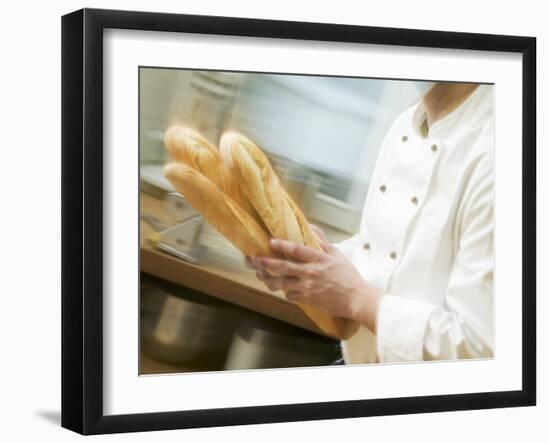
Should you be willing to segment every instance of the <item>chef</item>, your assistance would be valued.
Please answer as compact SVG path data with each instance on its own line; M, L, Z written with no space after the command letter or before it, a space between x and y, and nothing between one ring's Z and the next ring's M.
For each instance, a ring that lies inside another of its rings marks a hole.
M493 175L494 161L493 86L465 83L436 83L419 102L398 117L388 132L379 152L371 180L358 234L339 244L330 244L319 227L314 229L320 239L323 251L278 239L271 240L271 248L289 260L264 257L247 258L247 266L256 269L256 275L272 291L282 290L290 301L309 304L330 315L347 318L359 323L361 327L355 335L342 343L342 354L346 364L385 362L485 358L493 356Z

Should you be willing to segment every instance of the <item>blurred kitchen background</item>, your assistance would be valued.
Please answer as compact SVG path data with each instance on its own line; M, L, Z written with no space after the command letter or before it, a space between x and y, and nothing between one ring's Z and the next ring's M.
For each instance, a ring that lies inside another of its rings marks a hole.
M172 124L180 124L197 130L216 146L223 131L230 129L248 136L266 152L283 184L304 212L309 221L322 227L331 241L338 242L357 233L371 173L384 135L396 117L419 99L419 83L410 81L148 68L140 68L140 213L142 286L141 291L141 374L213 370L295 367L329 364L339 357L338 343L319 332L297 308L279 295L269 294L244 267L241 254L204 222L162 175L163 165L169 160L163 144L164 130Z

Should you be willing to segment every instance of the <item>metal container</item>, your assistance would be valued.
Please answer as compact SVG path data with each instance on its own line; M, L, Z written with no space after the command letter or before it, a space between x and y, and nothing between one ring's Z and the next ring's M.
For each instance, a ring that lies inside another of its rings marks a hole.
M300 367L329 365L340 357L339 342L320 336L280 322L265 318L259 319L252 318L241 322L239 327L233 338L224 366L225 370L265 369L270 368Z
M237 326L238 318L235 310L218 301L198 295L192 291L167 290L161 286L144 281L141 288L141 341L142 351L150 357L160 362L187 367L191 370L213 370L222 369L232 338Z
M239 370L314 366L329 365L340 356L339 342L288 324L212 298L147 276L143 280L141 294L141 352L144 357L173 367L164 372L189 372L223 370ZM142 372L155 373L142 368Z

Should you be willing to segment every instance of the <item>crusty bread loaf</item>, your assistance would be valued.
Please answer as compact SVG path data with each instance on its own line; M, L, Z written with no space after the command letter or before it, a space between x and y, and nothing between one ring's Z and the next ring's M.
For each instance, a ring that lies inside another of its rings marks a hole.
M192 129L185 127L176 125L169 128L165 133L164 139L166 148L174 161L183 163L201 173L216 185L220 190L224 192L236 203L259 223L263 228L263 223L248 199L241 192L236 179L224 165L221 156L220 151L210 143L200 134Z
M306 245L302 232L304 230L309 230L309 226L300 226L294 211L299 208L292 206L289 202L290 198L286 193L265 155L255 144L245 137L235 132L226 132L222 137L220 143L220 150L226 166L239 185L242 192L248 199L273 237L285 239ZM318 248L318 243L310 246Z
M323 331L334 338L341 340L346 340L352 337L358 330L360 325L348 319L330 316L318 310L312 306L307 304L298 304L299 306L310 319Z
M312 230L305 216L301 210L289 194L285 192L286 196L285 197L289 206L292 210L300 229L304 244L318 250L322 249L321 248L317 237Z
M208 222L247 256L273 256L269 244L269 237L262 227L255 221L253 217L244 210L200 172L182 163L170 163L165 166L164 172L165 176L175 188L204 218Z
M237 181L242 191L248 198L258 214L273 237L285 239L311 247L318 250L322 249L316 236L311 229L303 213L290 196L286 193L264 153L251 141L245 137L235 132L227 132L222 137L220 144L220 151L225 165ZM321 312L309 305L299 304L300 308L325 332L339 339L347 339L357 332L359 325L347 319L333 317Z
M172 159L185 164L206 176L211 181L223 191L225 188L225 177L224 168L220 153L218 149L210 144L201 134L189 128L180 126L171 126L165 133L164 139L165 145Z

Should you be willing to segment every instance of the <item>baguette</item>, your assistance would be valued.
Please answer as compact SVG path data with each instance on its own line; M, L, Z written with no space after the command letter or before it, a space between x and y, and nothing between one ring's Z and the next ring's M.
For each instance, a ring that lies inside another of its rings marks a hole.
M197 132L189 128L178 126L172 126L165 132L164 141L166 147L172 159L178 162L183 163L199 172L211 181L221 190L225 190L225 174L223 164L219 150L210 144L207 139Z
M210 224L247 256L273 256L269 243L269 237L262 227L230 197L225 194L209 179L194 169L182 163L170 163L165 166L164 172L165 176L175 188L204 218Z
M222 137L220 143L220 149L223 160L231 175L235 177L242 193L247 197L271 235L275 238L285 239L301 244L305 244L303 232L309 230L307 223L301 227L295 214L295 208L301 213L298 208L290 203L291 199L281 185L266 156L255 144L245 137L235 132L226 132ZM307 237L313 243L309 246L321 249L315 239ZM301 220L305 220L302 214Z
M296 203L285 191L263 152L251 141L245 137L235 132L227 132L222 137L220 144L220 151L225 165L232 175L236 177L242 191L248 198L265 225L273 237L284 239L308 246L317 250L322 250L317 237L311 229L304 215ZM306 304L298 304L303 311L316 323L318 327L330 335L343 340L347 339L357 332L359 325L347 319L330 316Z
M199 172L211 181L222 191L228 195L231 199L256 220L262 227L263 223L248 199L241 192L236 179L232 175L225 166L219 150L211 144L199 133L189 128L180 126L172 126L165 133L164 141L166 148L174 161L183 163Z

